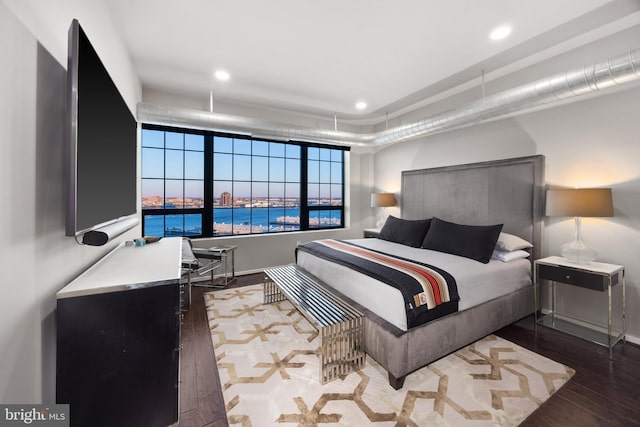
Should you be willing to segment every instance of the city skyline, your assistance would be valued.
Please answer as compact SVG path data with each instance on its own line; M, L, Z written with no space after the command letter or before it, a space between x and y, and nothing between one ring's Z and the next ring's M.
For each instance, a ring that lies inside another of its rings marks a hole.
M227 192L240 198L259 197L276 197L299 198L302 183L298 182L227 181L226 181L213 181L213 193L217 195ZM165 194L170 197L204 198L205 180L169 179L142 178L142 197L153 197ZM307 187L307 194L309 198L329 198L338 199L342 198L343 188L342 182L334 183L326 183L308 182Z
M224 202L225 197L222 193L218 198L214 198L214 208L230 208L234 207L243 208L253 208L286 207L291 208L300 206L300 197L233 197L228 192L228 203ZM178 208L204 208L204 198L196 197L163 197L158 195L142 197L142 209L164 208L168 205ZM342 199L321 198L308 198L309 206L342 206Z

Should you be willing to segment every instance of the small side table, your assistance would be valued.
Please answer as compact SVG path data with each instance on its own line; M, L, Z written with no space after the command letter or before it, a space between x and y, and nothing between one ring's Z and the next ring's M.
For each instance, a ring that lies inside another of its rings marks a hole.
M624 266L605 263L593 262L587 265L580 265L568 262L564 257L552 256L534 261L535 309L535 317L536 323L574 335L609 348L609 358L612 359L612 348L621 340L626 341L626 321L625 270ZM562 283L602 292L607 291L608 303L608 310L607 333L602 332L596 328L601 326L560 315L556 311L556 283ZM622 294L621 303L622 331L614 331L612 327L612 303L611 288L620 282L622 287ZM541 280L548 280L551 285L551 312L538 319L538 293Z
M380 231L380 229L376 228L373 228L369 229L364 229L363 232L363 237L366 238L375 238L379 237Z
M209 259L217 259L221 261L222 267L222 277L217 286L222 287L226 287L231 283L236 280L235 273L235 251L237 247L236 245L231 245L229 246L216 246L205 249L199 248L193 248L194 254L198 257Z

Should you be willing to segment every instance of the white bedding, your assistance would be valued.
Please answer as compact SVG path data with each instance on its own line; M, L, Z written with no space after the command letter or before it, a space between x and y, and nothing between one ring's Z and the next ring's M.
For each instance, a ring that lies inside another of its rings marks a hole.
M365 247L440 267L453 275L456 280L460 297L459 312L481 303L509 293L532 284L531 277L531 262L527 259L521 259L505 262L493 259L487 264L458 256L425 249L411 247L374 238L350 240ZM399 290L348 268L316 257L304 251L298 251L297 264L324 282L402 330L407 331L407 324L403 298Z

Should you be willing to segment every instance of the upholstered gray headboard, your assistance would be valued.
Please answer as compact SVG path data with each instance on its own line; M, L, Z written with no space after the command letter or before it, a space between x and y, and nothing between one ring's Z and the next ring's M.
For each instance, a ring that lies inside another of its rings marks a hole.
M520 236L534 244L533 259L540 258L542 242L542 223L544 187L544 155L533 156L469 164L408 171L402 171L401 209L403 219L419 219L436 217L453 222L476 225L504 224L503 231Z

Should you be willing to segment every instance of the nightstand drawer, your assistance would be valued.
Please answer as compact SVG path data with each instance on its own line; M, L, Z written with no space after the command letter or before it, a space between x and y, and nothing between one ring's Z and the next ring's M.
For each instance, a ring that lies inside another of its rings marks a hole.
M380 230L376 229L365 229L363 232L363 237L366 238L378 238L380 233Z
M602 275L590 272L578 270L561 266L553 266L538 264L538 275L539 279L543 279L555 281L590 289L600 291L606 291L608 284L609 276ZM612 286L618 283L618 275L616 274L611 277L611 282Z

